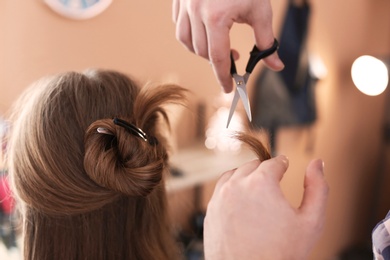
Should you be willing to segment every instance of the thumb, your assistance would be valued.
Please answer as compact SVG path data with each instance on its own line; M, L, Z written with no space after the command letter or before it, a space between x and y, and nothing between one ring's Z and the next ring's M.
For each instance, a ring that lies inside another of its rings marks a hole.
M323 161L319 159L310 162L306 170L305 178L304 183L304 194L303 199L301 205L299 209L301 212L309 217L313 217L320 220L324 218L325 214L326 207L326 203L328 196L328 190L329 190L327 182L325 180L323 172Z

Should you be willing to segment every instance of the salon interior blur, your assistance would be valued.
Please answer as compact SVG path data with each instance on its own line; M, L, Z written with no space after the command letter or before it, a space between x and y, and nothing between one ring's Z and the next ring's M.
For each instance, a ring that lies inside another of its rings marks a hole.
M185 249L187 259L203 259L202 248L203 216L219 175L225 171L235 168L257 156L231 137L233 131L253 131L269 148L273 155L283 154L289 157L290 166L281 183L285 196L294 206L299 207L303 192L303 179L306 166L311 159L322 158L325 163L325 176L330 188L324 232L309 258L315 260L372 259L371 246L371 231L390 209L390 99L388 85L390 62L390 0L326 0L312 0L304 1L272 0L274 32L280 43L279 54L286 64L285 71L280 73L270 71L259 61L248 82L248 89L253 120L249 123L240 101L228 129L226 125L233 94L223 94L208 61L187 51L175 38L175 26L172 20L171 1L66 1L43 0L25 1L1 0L0 5L0 122L1 151L0 178L5 183L8 172L4 160L7 148L7 132L10 128L7 120L12 104L29 84L46 75L67 71L82 71L90 67L113 69L129 74L142 82L175 83L191 90L188 107L168 106L172 128L169 138L171 145L171 172L167 179L167 187L170 213L178 239ZM20 219L8 197L2 197L0 225L0 259L20 259ZM247 25L235 24L231 31L231 47L240 52L240 59L236 61L237 71L243 71L254 43L252 31ZM87 7L96 2L106 2L99 10ZM73 8L65 6L64 2L73 2Z

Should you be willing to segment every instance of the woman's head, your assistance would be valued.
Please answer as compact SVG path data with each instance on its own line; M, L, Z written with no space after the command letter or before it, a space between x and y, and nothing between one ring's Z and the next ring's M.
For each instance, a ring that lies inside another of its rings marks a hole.
M9 159L10 170L16 195L20 200L24 216L25 242L25 256L29 259L80 259L118 259L131 258L144 259L173 257L174 251L173 241L169 236L166 213L166 202L163 175L167 166L167 145L161 133L160 120L167 118L162 106L168 102L181 103L184 97L184 90L178 86L169 85L139 88L138 84L123 74L113 71L91 70L84 73L70 72L40 80L27 90L16 104L10 144ZM149 139L155 139L155 142L147 142L124 127L115 123L112 118L123 120L132 126L141 129Z

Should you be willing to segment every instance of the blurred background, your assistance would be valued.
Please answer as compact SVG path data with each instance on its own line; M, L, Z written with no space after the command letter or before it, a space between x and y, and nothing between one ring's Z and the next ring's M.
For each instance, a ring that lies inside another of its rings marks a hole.
M298 54L298 65L307 60L302 73L311 79L291 90L281 75L264 78L265 69L259 62L248 84L254 115L254 125L248 124L241 108L235 117L231 130L249 128L259 133L259 137L271 148L273 153L287 155L290 160L290 167L282 182L282 187L289 201L295 206L299 207L303 190L302 182L306 165L312 158L322 158L325 162L325 172L330 188L326 224L323 235L311 255L310 259L371 259L371 230L386 214L390 208L390 183L389 108L388 89L380 93L365 94L357 88L352 76L351 69L356 59L364 55L370 55L384 61L390 58L390 0L311 0L306 2L297 0L293 3L310 9L293 13L292 19L299 19L297 39L281 41L281 50L291 45L293 54ZM68 13L60 14L42 0L23 1L17 0L1 0L0 8L0 135L7 131L7 119L12 103L28 85L45 75L72 70L81 71L91 67L113 69L127 73L142 82L170 82L180 84L192 91L188 109L170 107L173 127L171 138L173 150L172 163L174 167L172 181L168 181L169 199L172 218L190 259L201 259L201 242L202 218L218 175L228 167L234 168L255 156L225 137L227 111L231 101L231 95L222 94L208 62L187 51L175 38L175 27L172 21L171 1L112 1L103 12L67 18ZM2 208L0 259L19 259L17 238L10 245L6 231L13 230L18 238L18 217ZM236 63L239 72L243 71L254 42L251 29L244 25L234 25L231 34L231 45L241 53L241 58ZM278 39L282 37L285 26L289 0L271 0L274 12L273 25ZM374 67L363 62L363 68L356 75L361 75ZM6 164L0 163L1 175L7 176ZM272 93L266 87L276 83L277 93ZM6 140L2 140L2 154L4 158ZM376 72L381 69L375 69L371 72L377 80ZM80 1L86 4L100 1ZM284 110L276 111L284 105Z

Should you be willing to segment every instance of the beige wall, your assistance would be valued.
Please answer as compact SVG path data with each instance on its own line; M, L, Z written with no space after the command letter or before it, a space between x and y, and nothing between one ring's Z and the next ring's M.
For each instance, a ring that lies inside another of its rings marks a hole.
M289 156L291 166L282 184L288 198L297 207L301 198L303 172L309 160L315 157L324 158L326 165L326 174L331 190L324 236L313 253L312 259L329 259L343 249L357 243L369 242L372 225L370 215L374 189L374 177L377 171L383 142L381 133L385 96L369 97L362 94L354 87L350 77L350 67L354 59L363 54L390 55L390 2L386 0L326 0L312 0L313 6L312 26L310 32L310 49L322 57L329 72L328 76L317 85L317 95L319 118L311 131L299 129L285 129L279 133L278 151ZM0 4L0 114L6 114L12 102L28 84L44 75L69 70L82 70L88 67L101 67L115 69L129 73L141 80L172 81L179 83L193 91L190 107L194 109L197 102L204 101L208 103L208 114L213 109L212 102L220 91L208 63L185 50L175 39L174 25L171 21L171 1L144 1L116 0L101 16L85 21L74 21L62 18L49 10L42 1L2 0ZM250 47L253 43L250 30L245 26L235 26L232 35L233 46L242 52L243 59L237 63L238 68L243 68ZM193 122L195 115L190 113L190 117L178 116L176 122L180 121L181 130L178 134L179 145L188 144L194 137ZM279 28L285 0L274 0L275 28ZM380 213L386 208L390 208L389 204L383 206ZM390 183L384 187L390 189ZM390 202L383 199L383 204Z

